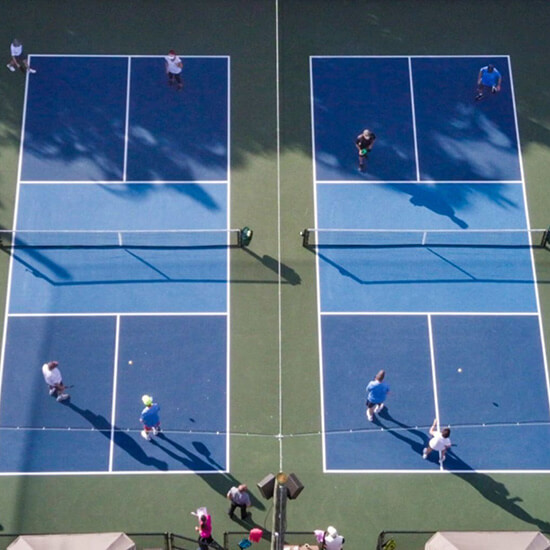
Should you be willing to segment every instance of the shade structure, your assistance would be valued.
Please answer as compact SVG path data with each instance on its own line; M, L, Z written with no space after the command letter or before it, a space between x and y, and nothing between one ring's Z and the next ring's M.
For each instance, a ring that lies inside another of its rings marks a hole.
M545 536L539 532L505 532L483 531L464 532L458 531L447 531L445 532L438 532L433 535L425 545L425 550L550 550L550 540Z
M81 550L136 550L136 545L128 536L123 533L91 533L89 534L67 534L45 535L22 535L9 545L8 550L72 550L76 549Z

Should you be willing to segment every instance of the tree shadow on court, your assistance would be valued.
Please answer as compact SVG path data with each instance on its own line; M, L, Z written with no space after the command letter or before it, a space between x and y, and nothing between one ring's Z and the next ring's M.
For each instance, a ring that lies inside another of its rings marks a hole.
M116 183L104 185L97 185L103 190L113 195L120 196L135 201L143 200L148 194L165 190L167 186L162 187L157 184L145 183L136 184ZM170 184L169 189L174 192L186 195L209 210L218 212L221 208L214 196L207 191L208 187L194 183L187 183L185 184Z
M113 439L114 443L138 462L147 466L151 466L159 470L165 471L168 470L168 464L147 455L136 441L130 436L120 429L114 426ZM106 418L93 412L88 409L82 409L69 401L64 401L63 404L82 416L86 420L103 436L110 440L113 426Z
M285 282L294 286L301 284L301 277L293 268L277 260L271 256L267 255L260 256L247 247L242 249L248 254L256 259L264 266L278 275L280 270L280 275Z
M511 495L505 484L495 480L489 475L481 473L477 473L473 467L468 464L457 455L454 449L447 453L447 458L445 462L446 468L451 471L454 475L470 485L486 499L501 508L508 513L522 521L536 526L541 531L550 531L550 522L548 522L533 516L518 504L524 500L520 497Z

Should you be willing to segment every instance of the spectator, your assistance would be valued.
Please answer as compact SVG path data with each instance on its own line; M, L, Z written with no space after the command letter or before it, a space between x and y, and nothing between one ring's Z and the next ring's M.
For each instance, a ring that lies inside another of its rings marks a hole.
M199 544L200 550L208 550L209 545L213 542L212 531L212 524L211 515L209 515L207 510L204 508L197 511L201 515L195 514L193 515L197 515L199 524L194 528L199 534L198 542Z
M15 72L18 67L23 73L28 72L32 74L36 73L36 70L31 68L28 64L27 60L22 55L23 50L23 46L18 39L14 38L10 46L11 59L7 65L7 67L11 72Z
M227 494L227 499L231 501L230 507L228 513L229 517L234 520L234 514L236 507L240 508L241 519L244 520L248 517L247 508L251 506L251 501L247 486L248 485L242 484L237 487L232 487Z
M335 527L329 526L325 531L321 530L315 530L314 533L317 540L321 546L321 550L341 550L345 541L344 537L339 535Z

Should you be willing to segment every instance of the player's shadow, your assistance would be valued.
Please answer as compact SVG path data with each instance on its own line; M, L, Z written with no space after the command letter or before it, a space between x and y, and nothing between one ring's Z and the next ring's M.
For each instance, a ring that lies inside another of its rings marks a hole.
M197 471L215 471L219 469L211 462L204 460L197 454L187 449L183 446L167 436L165 432L162 432L151 440L151 444L164 452L169 456L183 465L190 470ZM160 443L159 440L169 445L169 446Z
M152 457L148 456L137 442L129 435L115 426L113 431L113 425L104 417L93 412L88 409L82 409L69 401L64 401L63 404L82 416L86 420L102 435L110 440L112 430L114 444L116 445L137 461L147 466L151 466L159 470L168 471L168 464Z
M229 473L224 472L218 476L207 475L200 477L205 481L214 489L223 496L226 496L230 488L234 486L238 486L242 483ZM203 456L205 460L214 466L219 470L223 469L221 465L214 460L207 446L198 440L192 443L197 453ZM259 500L249 491L252 507L261 510L265 509L263 503ZM229 481L231 485L227 485Z
M373 423L385 429L389 434L410 446L413 451L421 456L424 448L428 446L429 436L423 431L403 423L399 421L391 415L386 406L381 412L375 415ZM437 457L438 453L431 453L427 460L431 462L437 463ZM394 427L381 421L386 420L402 428L398 430L392 429Z
M447 200L435 189L417 185L403 186L404 191L411 194L410 203L419 207L424 207L439 215L449 218L454 224L463 229L468 228L468 223L456 216L455 210Z
M263 264L264 266L278 275L280 269L280 277L287 283L293 285L297 285L301 284L301 277L294 269L278 261L274 258L268 255L261 256L252 251L247 246L242 249L248 254Z
M169 456L178 461L191 470L202 472L207 471L219 471L223 470L223 466L218 463L211 455L210 451L204 443L197 441L193 441L192 445L195 451L191 451L169 437L165 432L161 432L159 435L151 440L151 444L162 450ZM198 474L201 479L207 483L210 487L221 495L225 497L232 486L237 486L242 483L229 473L223 472L216 475L210 473L204 474ZM264 505L249 491L252 506L260 510L265 509ZM168 444L166 445L160 443L160 442Z
M470 485L484 497L488 500L522 521L536 526L541 531L550 532L550 522L534 517L518 504L524 500L520 497L511 495L505 484L495 480L489 475L475 472L474 468L461 459L456 453L454 448L447 453L447 457L445 463L446 469L451 470L454 475Z

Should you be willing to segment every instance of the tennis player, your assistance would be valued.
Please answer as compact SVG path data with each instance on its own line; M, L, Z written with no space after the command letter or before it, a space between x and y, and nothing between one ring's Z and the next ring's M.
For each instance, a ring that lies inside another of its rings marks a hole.
M367 394L366 407L366 414L367 418L371 423L374 419L374 413L379 413L383 410L385 401L390 390L390 387L385 383L383 381L385 377L385 370L380 370L372 381L367 385L366 390Z
M355 143L358 151L359 161L359 171L363 172L365 170L367 158L374 144L376 137L374 133L370 129L365 129L361 134L357 136Z
M477 84L477 94L475 98L478 101L490 93L498 93L501 89L502 77L500 73L493 64L488 64L490 65L481 68L478 75Z
M42 365L42 371L45 381L49 387L49 396L55 396L57 401L60 402L69 399L70 395L64 391L67 387L63 384L61 372L58 367L58 361L51 361Z
M23 46L18 39L14 38L10 46L11 59L7 65L7 67L11 72L15 72L18 67L23 73L28 72L32 74L36 73L36 70L31 68L28 64L26 59L22 55L23 50Z
M183 88L183 84L181 76L183 65L181 59L176 54L175 50L171 49L165 59L166 72L168 77L168 83L171 87L176 81L177 85L177 89L180 90Z
M148 395L142 395L142 401L145 407L142 411L140 418L140 422L142 423L144 428L141 432L141 436L145 439L149 441L151 440L151 433L156 436L160 431L160 419L159 415L160 407L158 404L153 402L153 397Z
M430 435L432 435L427 447L423 449L422 458L426 459L431 452L435 450L440 452L440 457L439 461L441 464L445 460L447 451L451 448L451 441L449 437L451 432L450 428L445 428L441 431L437 429L437 419L435 419L429 431Z

